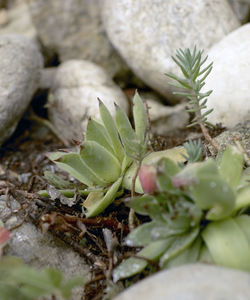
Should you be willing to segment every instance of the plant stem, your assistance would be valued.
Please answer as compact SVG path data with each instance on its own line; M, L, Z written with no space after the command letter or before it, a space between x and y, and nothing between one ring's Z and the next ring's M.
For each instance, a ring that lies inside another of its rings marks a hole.
M195 99L196 104L195 105L195 109L196 119L202 131L203 135L208 143L212 145L212 146L216 151L217 152L219 151L219 147L215 141L214 143L214 141L210 135L208 130L205 125L202 121L202 116L201 109L199 103L198 95L195 89L195 87L192 80L190 80L190 85L192 86L193 90L193 96Z
M138 176L139 171L142 163L142 159L139 159L138 161L138 165L136 169L136 171L132 179L131 196L132 198L135 197L135 188L136 180ZM135 228L135 213L134 209L130 208L129 216L128 220L130 232L131 231Z
M214 148L217 152L219 151L219 147L217 143L213 140L208 131L208 130L203 123L199 123L200 127L205 138Z

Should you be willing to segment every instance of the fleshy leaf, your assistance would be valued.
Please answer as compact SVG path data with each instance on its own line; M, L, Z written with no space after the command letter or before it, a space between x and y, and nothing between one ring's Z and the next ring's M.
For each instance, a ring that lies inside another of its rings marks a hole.
M145 144L146 140L147 124L147 115L145 107L143 102L137 91L136 92L133 99L133 115L135 126L135 132L141 144ZM147 146L146 144L145 147Z
M246 236L248 240L249 246L250 244L250 216L248 215L241 215L239 216L235 218L234 217L235 222L239 225L241 229Z
M152 241L161 240L165 239L171 236L176 235L183 233L184 232L177 229L173 229L169 227L166 223L161 223L153 221L151 222L142 224L142 225L136 228L127 236L125 241L126 245L135 247L136 246L146 246L152 242Z
M122 177L121 177L115 182L114 182L103 197L93 204L93 206L88 207L88 210L86 214L86 217L92 217L97 215L105 210L113 201L121 185L122 179Z
M86 140L89 141L94 141L101 145L103 147L114 155L116 155L114 149L113 149L111 140L107 132L105 127L100 123L97 121L93 119L89 120L86 132Z
M178 255L184 250L188 248L196 238L199 232L199 227L195 228L189 232L181 236L177 236L173 242L167 250L162 256L160 260L160 266L163 267L167 264L169 260Z
M116 156L122 164L125 154L124 153L124 150L121 144L117 129L114 121L109 111L105 105L99 99L99 109L102 121L106 129L112 143L113 148L116 154Z
M221 177L211 174L200 174L197 178L195 183L190 188L191 193L193 197L199 208L204 209L209 209L206 218L209 220L219 220L227 217L231 215L233 211L235 204L235 195L234 191Z
M113 278L114 282L117 282L118 280L130 277L139 273L145 269L148 264L148 261L141 259L132 257L124 261L114 269L113 274ZM170 239L166 240L157 241L150 244L142 250L136 254L138 255L136 256L144 257L151 260L155 261L159 259L159 258L170 245L172 240L170 237Z
M50 171L45 171L44 173L44 177L49 183L50 184L57 188L62 189L69 189L74 187L74 185L68 181L67 181L63 179L59 176Z
M107 182L106 181L102 179L89 168L84 162L81 158L80 154L76 153L60 153L56 152L49 156L49 158L53 161L63 170L67 172L75 178L77 179L88 186L97 186L95 185L103 186L107 184Z
M236 211L242 208L250 206L250 184L247 186L245 186L241 188L241 189L237 191L236 197L235 210Z
M187 248L178 255L171 259L170 260L165 266L165 268L170 268L178 266L189 263L196 263L199 258L201 247L201 238L197 238L192 244L191 246Z
M239 225L233 218L222 221L210 223L202 233L203 238L215 263L222 266L234 268L243 270L250 271L250 243L245 233ZM245 224L249 227L249 221Z
M94 141L86 141L82 147L80 153L81 158L86 165L96 174L103 180L108 183L114 182L119 177L121 173L121 169L120 164L116 157L102 146Z
M116 106L116 116L115 114L116 125L122 141L122 143L125 149L127 155L134 158L140 157L143 146L138 139L136 134L132 127L126 114L119 106Z
M219 171L222 177L222 178L226 180L230 186L236 188L240 181L244 163L244 158L242 154L236 147L232 146L227 146L220 160L219 165Z

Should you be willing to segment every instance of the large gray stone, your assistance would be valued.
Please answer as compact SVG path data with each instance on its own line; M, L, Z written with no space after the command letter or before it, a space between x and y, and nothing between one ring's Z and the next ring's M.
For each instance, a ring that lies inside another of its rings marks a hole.
M50 119L60 133L68 140L77 139L82 140L83 135L86 128L89 117L99 118L99 107L97 98L100 98L108 108L113 115L115 112L114 101L128 113L128 104L125 96L119 87L114 84L114 83L103 69L90 61L76 60L71 60L66 62L65 62L59 66L55 76L49 97L49 101L48 105L49 109L49 115Z
M5 18L6 18L5 22L0 22L0 35L13 34L18 34L23 36L31 40L37 44L38 46L39 44L36 31L36 30L32 22L27 3L23 1L16 1L18 2L14 4L7 10L2 10L2 13L5 13Z
M213 61L213 69L207 78L204 90L213 90L213 93L209 96L207 104L208 109L212 108L215 110L208 116L208 120L213 123L221 123L230 128L234 127L238 123L250 120L250 50L250 24L246 24L238 29L231 33L217 44L208 52L209 60Z
M228 1L232 7L238 19L241 23L246 23L248 20L250 16L250 1L248 0L228 0Z
M171 102L177 102L172 94L173 88L169 84L168 78L163 74L169 72L176 73L177 68L171 57L177 48L193 48L195 44L199 48L207 50L240 25L230 6L226 0L195 0L191 1L181 0L157 0L149 1L139 0L135 1L131 0L103 0L103 21L110 40L115 47L136 75L151 87L159 92Z
M208 265L197 264L195 265L187 265L160 272L136 284L124 292L117 296L114 300L128 300L132 299L155 300L227 300L249 300L250 294L250 274L243 272L219 267Z
M32 223L25 223L20 227L11 231L11 238L8 243L4 248L4 254L7 255L17 256L30 266L39 269L47 267L53 267L62 271L66 278L70 278L75 275L82 276L85 282L90 279L90 271L88 266L83 258L64 243L47 232L44 236ZM5 196L0 196L0 219L4 220L5 226L6 228L10 228L18 224L22 221L22 216L19 214L10 217L11 210L7 206ZM83 287L78 287L73 290L73 294L71 300L81 300L83 293ZM10 197L9 202L12 211L17 211L21 208L19 203L14 198Z
M39 38L44 46L58 54L61 62L73 59L82 59L92 61L102 66L109 72L110 76L127 69L127 67L121 59L109 41L103 28L100 14L102 7L102 0L28 0L31 16L38 33Z
M41 68L43 63L41 55L39 51L35 46L34 43L21 36L15 35L8 35L0 37L0 118L0 144L2 143L11 136L24 112L28 106L32 97L38 86Z

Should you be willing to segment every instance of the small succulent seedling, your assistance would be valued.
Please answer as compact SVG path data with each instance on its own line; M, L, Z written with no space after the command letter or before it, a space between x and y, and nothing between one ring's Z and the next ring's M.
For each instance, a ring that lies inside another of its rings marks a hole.
M201 161L202 159L202 151L201 140L199 139L198 141L194 141L190 140L182 145L184 146L184 147L187 153L188 154L183 154L183 156L186 160L186 161L190 163L195 162Z
M114 120L104 104L99 99L99 109L101 118L101 122L93 118L89 120L85 139L76 152L71 152L67 153L61 152L51 153L48 157L61 168L67 172L87 187L86 190L78 190L80 195L87 195L86 199L83 203L87 217L92 217L102 212L115 198L123 188L138 192L142 192L140 184L136 179L139 167L143 162L155 161L163 156L168 157L173 157L174 152L178 160L184 160L180 153L187 153L181 148L157 152L149 154L147 151L148 140L147 127L147 116L145 107L138 93L136 93L133 100L133 115L135 128L133 129L125 112L116 105L116 111ZM62 188L68 184L47 172L45 175L49 179L52 184L56 184ZM74 196L74 191L61 190L60 192L65 196ZM40 194L48 197L47 191L41 191Z
M169 267L185 263L208 260L219 265L250 271L250 215L240 215L241 209L250 205L250 192L249 171L247 168L243 173L243 156L234 146L228 146L224 152L218 156L217 160L211 159L201 162L190 162L186 166L180 165L168 158L162 159L155 170L143 168L140 178L143 186L148 194L131 199L129 204L138 214L147 215L151 218L151 222L142 224L128 235L125 242L128 246L142 247L144 248L136 254L142 258L132 257L123 261L113 272L114 281L135 275L145 269L151 260L158 262L161 268Z
M204 136L209 143L218 151L218 145L214 142L209 133L205 125L211 126L211 124L207 122L207 115L211 113L214 109L206 110L205 112L201 112L206 109L207 98L212 92L212 90L205 92L201 91L205 84L205 80L210 73L212 69L213 63L211 63L207 66L203 68L201 67L206 63L208 57L202 58L203 51L197 51L195 46L194 51L190 51L190 49L180 49L176 51L176 56L172 58L179 67L184 77L183 78L175 75L166 73L166 75L176 81L179 84L171 84L174 86L185 90L182 92L174 92L174 94L179 95L185 97L189 100L189 107L188 111L195 114L193 121L188 126L193 126L197 124L200 126Z

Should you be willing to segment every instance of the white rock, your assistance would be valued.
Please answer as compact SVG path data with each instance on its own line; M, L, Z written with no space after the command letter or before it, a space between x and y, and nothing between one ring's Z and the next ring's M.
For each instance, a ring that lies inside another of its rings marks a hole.
M214 62L212 71L206 80L206 84L203 90L213 90L213 93L209 97L207 104L208 109L214 108L214 111L208 116L208 120L213 123L221 123L230 128L234 126L238 123L250 120L250 37L250 24L246 24L233 32L212 48L208 53L209 59Z
M173 88L168 84L169 80L163 73L169 72L176 73L177 68L171 57L177 48L193 48L195 44L199 48L207 50L233 30L240 25L227 0L194 0L190 1L182 0L155 0L151 1L139 0L135 1L131 0L103 0L103 21L110 40L137 76L154 89L161 93L165 97L169 97L168 101L177 102L172 93Z
M150 120L152 132L158 135L162 135L173 134L176 130L184 128L188 123L189 119L189 115L185 109L186 103L181 103L174 106L169 106L165 105L159 101L159 98L155 94L151 93L140 93L140 96L146 101L149 111Z
M36 30L32 22L27 3L23 1L19 1L15 3L7 10L5 10L7 20L6 21L6 22L0 25L0 35L4 35L12 33L13 34L18 34L23 36L33 41L38 45L39 45L38 39Z
M101 99L111 112L111 114L114 114L114 102L115 102L128 113L128 104L125 96L119 87L114 84L114 83L102 68L89 61L77 60L71 60L60 65L55 76L51 93L49 97L49 115L52 122L65 138L70 141L73 139L81 139L86 128L87 122L89 117L99 118L99 107L97 98Z
M250 290L250 277L249 273L213 266L197 264L195 265L186 265L168 270L163 271L151 276L136 284L124 292L117 296L114 300L128 300L133 299L156 300L238 300L249 300Z
M0 118L0 144L2 143L11 136L24 112L27 108L34 93L38 87L40 72L42 65L42 58L40 53L33 42L21 36L15 35L8 35L0 37Z
M44 237L42 234L32 223L24 223L23 225L12 233L11 238L4 250L5 255L17 256L30 266L39 269L47 267L53 267L63 272L65 278L70 278L77 275L82 277L85 282L90 279L90 274L89 267L81 256L70 248L60 240L54 237L48 232ZM82 299L83 291L83 287L78 287L73 290L72 298L70 299L78 300Z
M47 1L41 0L29 0L28 2L33 23L36 28L39 37L44 47L48 50L54 51L58 55L61 62L74 59L90 60L104 67L112 77L115 73L126 71L127 67L115 50L107 37L101 21L102 0L68 0L64 1L60 0Z

